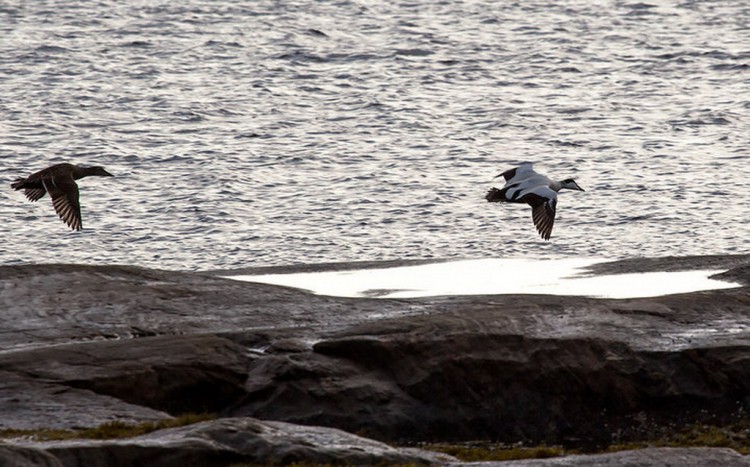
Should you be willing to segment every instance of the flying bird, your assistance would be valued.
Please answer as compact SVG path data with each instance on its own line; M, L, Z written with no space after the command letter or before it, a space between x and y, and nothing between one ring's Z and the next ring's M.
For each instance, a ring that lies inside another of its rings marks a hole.
M532 163L526 162L515 168L505 171L494 178L503 177L506 182L502 189L491 188L484 198L489 202L501 202L526 203L532 207L532 220L538 232L544 240L549 240L555 220L557 197L557 193L562 189L568 189L584 191L572 178L556 181L534 171Z
M75 181L87 176L114 176L101 167L97 166L91 167L83 167L67 163L61 163L49 167L23 178L19 178L11 184L11 188L18 190L23 189L25 195L30 201L35 202L42 198L48 192L54 208L59 217L73 230L82 230L82 225L78 187Z

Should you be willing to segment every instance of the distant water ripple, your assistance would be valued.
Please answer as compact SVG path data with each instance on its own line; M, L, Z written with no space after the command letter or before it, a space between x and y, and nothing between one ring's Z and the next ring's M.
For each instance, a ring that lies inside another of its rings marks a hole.
M750 127L750 5L730 1L630 2L621 1L427 2L184 1L160 2L9 1L0 6L0 150L2 183L0 264L36 262L114 263L187 270L338 261L409 258L612 257L742 253L750 248L750 164L748 158ZM489 204L482 199L494 175L524 160L536 161L541 172L577 179L586 193L562 193L551 242L539 241L526 207ZM56 217L47 198L33 205L8 187L15 178L60 161L103 165L117 178L80 182L84 231L70 233Z

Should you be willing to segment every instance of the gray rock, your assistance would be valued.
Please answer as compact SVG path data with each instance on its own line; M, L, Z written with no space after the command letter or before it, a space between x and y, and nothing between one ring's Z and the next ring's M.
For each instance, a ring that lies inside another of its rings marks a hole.
M0 426L12 428L63 428L96 426L109 421L144 422L171 417L168 413L199 412L215 412L245 392L242 387L246 373L246 349L228 340L209 335L161 336L138 339L90 342L10 352L0 355L0 366L8 376L0 385L0 406L3 416Z
M12 445L4 443L0 443L0 467L63 467L61 461L54 456L40 449Z
M332 426L386 440L462 440L478 439L583 444L589 447L627 439L660 436L663 431L695 422L724 423L747 408L750 391L750 326L750 296L744 289L631 300L598 300L575 297L527 296L459 297L431 300L431 313L379 320L330 333L306 352L274 353L254 360L248 369L247 396L226 413L308 424Z
M364 320L371 316L393 315L410 310L400 302L372 300L348 300L317 296L291 288L230 280L204 274L153 270L127 266L90 266L52 264L46 265L0 266L0 301L4 317L3 330L0 334L0 352L76 342L139 338L152 336L231 332L237 330L275 330L279 328L324 325L337 327Z
M172 418L168 413L125 402L121 399L99 394L89 390L73 388L64 384L57 384L26 375L0 370L0 429L61 429L75 427L90 427L113 421L132 423L146 422Z
M199 411L212 410L213 399L232 392L245 376L246 349L228 340L211 335L189 335L185 336L162 336L136 339L85 343L15 352L0 357L0 361L5 368L22 371L26 374L50 381L56 381L73 387L90 389L98 393L108 394L139 405L161 407L165 410L179 411L187 404Z
M265 422L249 418L231 418L200 423L189 426L163 430L129 439L117 440L81 440L34 443L26 441L25 446L44 450L58 458L64 466L109 467L129 467L135 465L157 465L161 467L183 467L187 465L216 466L226 466L235 463L249 463L263 465L301 462L322 464L335 463L350 465L401 464L411 463L426 464L453 462L457 460L450 456L412 449L397 449L382 443L357 436L332 428L293 425L281 422Z
M649 448L645 449L590 455L577 455L547 459L537 459L501 462L459 463L451 465L466 465L486 467L620 467L624 466L633 467L745 467L750 466L750 460L733 450L726 448Z
M506 441L541 441L585 446L652 436L693 422L724 423L750 408L750 292L749 287L643 299L617 300L525 295L450 297L403 300L350 299L314 296L295 289L239 282L203 275L120 267L42 266L0 267L0 297L5 319L0 341L0 410L3 426L11 428L93 426L111 420L148 421L186 412L212 411L224 416L249 416L299 424L328 426L392 441L490 439ZM729 275L747 284L748 268L740 263ZM111 443L114 462L130 451L118 442ZM712 258L712 262L742 263L745 257ZM172 449L169 455L183 460L188 454ZM681 263L679 267L701 263L700 258Z
M0 301L3 305L4 326L0 336L0 368L7 376L0 384L0 426L12 428L59 428L95 426L116 419L128 422L151 421L173 413L219 411L235 403L245 392L246 369L252 359L262 356L267 348L286 351L309 350L320 328L333 329L372 318L414 312L420 306L374 300L350 300L316 296L289 288L235 281L205 275L116 266L30 265L0 267ZM217 333L233 334L232 339L217 337Z

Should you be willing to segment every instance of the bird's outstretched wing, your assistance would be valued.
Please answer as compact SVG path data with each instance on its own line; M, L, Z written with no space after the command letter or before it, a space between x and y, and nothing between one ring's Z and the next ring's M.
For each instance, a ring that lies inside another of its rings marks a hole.
M18 178L11 184L11 188L18 190L24 189L25 196L31 201L35 202L42 198L47 193L43 186L40 179L33 177L37 174L31 174L33 175L26 178Z
M28 188L23 191L28 200L35 202L42 198L47 192L42 188Z
M536 173L533 170L533 163L529 162L524 162L517 167L506 171L497 176L502 176L506 182L516 178L523 179Z
M546 187L541 187L525 195L522 199L532 207L532 220L537 230L544 240L550 240L555 218L557 197L556 193L552 190Z
M53 207L60 218L70 227L74 230L82 230L82 223L79 200L79 193L77 185L72 177L56 177L43 179L43 184L52 199Z

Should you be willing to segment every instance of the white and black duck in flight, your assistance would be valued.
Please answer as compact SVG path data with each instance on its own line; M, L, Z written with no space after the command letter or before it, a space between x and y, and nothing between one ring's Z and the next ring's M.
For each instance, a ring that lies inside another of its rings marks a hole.
M506 171L496 177L502 176L506 182L502 189L491 188L484 198L489 202L501 202L526 203L532 207L532 219L537 230L543 239L549 240L554 223L557 200L557 192L564 188L573 190L584 191L572 178L556 181L534 171L532 163L526 162L515 168Z
M60 163L34 173L24 178L19 178L10 185L15 190L23 190L26 197L31 201L36 202L48 193L52 201L53 206L59 217L73 230L81 230L82 226L81 211L79 201L79 191L75 180L90 176L113 176L100 166L90 167L83 167L67 163Z

